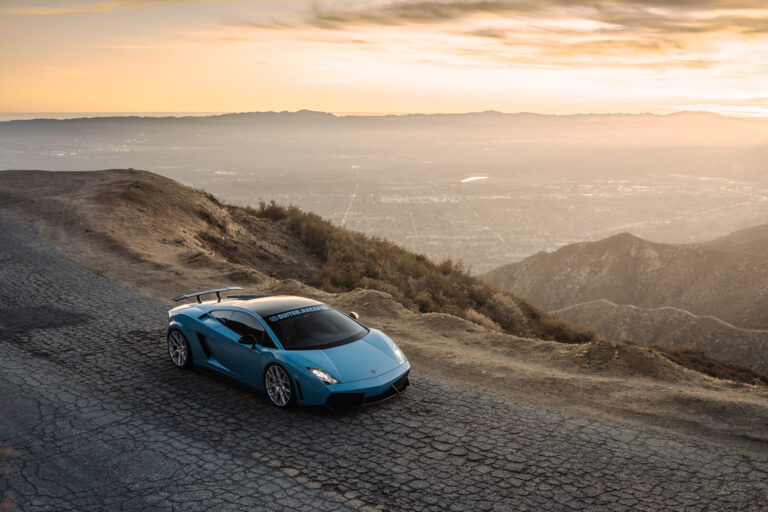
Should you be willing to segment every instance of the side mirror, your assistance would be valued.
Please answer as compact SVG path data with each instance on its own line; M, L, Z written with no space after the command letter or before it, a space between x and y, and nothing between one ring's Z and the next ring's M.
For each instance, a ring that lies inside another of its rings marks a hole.
M251 345L253 349L253 347L258 343L257 338L252 335L245 335L241 337L238 340L240 344L247 345Z
M354 319L357 320L359 319L359 314L353 311L349 313L349 316Z

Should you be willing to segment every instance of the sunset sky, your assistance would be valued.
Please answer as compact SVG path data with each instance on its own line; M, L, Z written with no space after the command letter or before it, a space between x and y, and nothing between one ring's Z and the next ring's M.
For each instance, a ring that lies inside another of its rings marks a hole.
M545 113L711 111L728 115L768 117L768 3L764 0L621 0L599 1L534 0L441 0L391 1L366 0L264 1L232 0L0 0L0 112L161 112L218 112L309 109L336 112L463 112L493 109L508 112L527 111Z

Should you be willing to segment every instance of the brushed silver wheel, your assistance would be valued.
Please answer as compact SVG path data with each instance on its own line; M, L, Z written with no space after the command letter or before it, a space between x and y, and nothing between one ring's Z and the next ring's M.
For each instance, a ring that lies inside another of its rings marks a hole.
M274 405L283 408L291 404L293 399L292 384L289 376L286 370L280 365L276 364L269 366L265 374L265 389L269 398Z
M168 336L168 348L170 357L175 366L182 368L188 368L191 364L191 356L188 343L183 334L178 330L173 330Z

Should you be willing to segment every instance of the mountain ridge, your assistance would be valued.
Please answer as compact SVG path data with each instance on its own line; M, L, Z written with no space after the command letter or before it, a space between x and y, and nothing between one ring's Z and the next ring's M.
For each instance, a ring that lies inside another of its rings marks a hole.
M768 328L768 318L763 314L768 308L768 257L762 254L726 251L719 247L713 249L704 244L671 244L651 242L627 233L622 233L594 242L582 242L564 246L552 252L541 252L517 262L505 265L482 275L484 279L495 283L503 289L517 293L550 310L557 310L569 305L603 298L619 304L630 304L642 307L674 306L699 315L712 315L740 327L761 329Z
M256 117L274 118L279 116L305 119L314 117L320 119L371 118L375 119L398 118L406 119L411 118L463 118L480 117L497 118L501 117L509 119L518 118L557 119L615 119L619 118L634 119L670 119L686 117L693 119L730 119L751 122L756 120L749 118L728 116L706 111L679 111L667 114L641 113L592 113L548 114L524 111L516 112L503 112L495 110L443 113L437 112L433 113L369 114L337 114L332 112L306 109L300 109L293 111L288 110L276 111L248 111L198 115L163 115L159 113L155 115L137 115L127 112L122 115L115 115L103 116L98 115L62 118L46 117L41 117L0 121L0 124L42 121L75 121L105 119L113 120L118 119L149 119L172 120L191 120Z
M535 302L561 317L593 327L601 334L612 339L628 339L646 345L657 345L673 348L691 347L702 351L708 356L733 361L762 372L768 371L768 319L765 314L768 303L768 253L760 251L768 239L768 225L760 225L703 244L667 244L651 242L625 232L599 241L570 244L552 252L540 252L521 261L500 267L479 277Z
M528 144L553 144L634 147L650 145L654 147L747 146L768 144L768 120L760 120L720 116L716 114L684 112L666 115L648 114L576 114L560 115L525 113L476 112L453 114L338 115L326 112L301 110L294 112L247 112L194 116L129 116L83 117L68 119L25 119L0 122L0 133L13 137L56 133L76 128L80 130L98 129L124 131L176 128L194 130L209 130L213 133L244 130L308 133L318 129L326 129L353 137L376 136L412 137L428 141L436 137L482 138L503 136L511 141Z
M764 254L768 253L768 224L763 224L739 230L731 233L703 243L705 247L735 252L744 252L758 254Z

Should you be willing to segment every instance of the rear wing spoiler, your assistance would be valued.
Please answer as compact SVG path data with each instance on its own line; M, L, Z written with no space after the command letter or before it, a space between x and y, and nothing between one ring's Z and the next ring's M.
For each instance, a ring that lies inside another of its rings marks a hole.
M219 302L221 301L221 297L220 293L224 291L239 290L243 289L240 287L225 287L221 288L217 288L206 290L193 292L175 297L172 299L175 303L185 299L196 297L198 303L202 303L200 297L207 294L215 293Z

